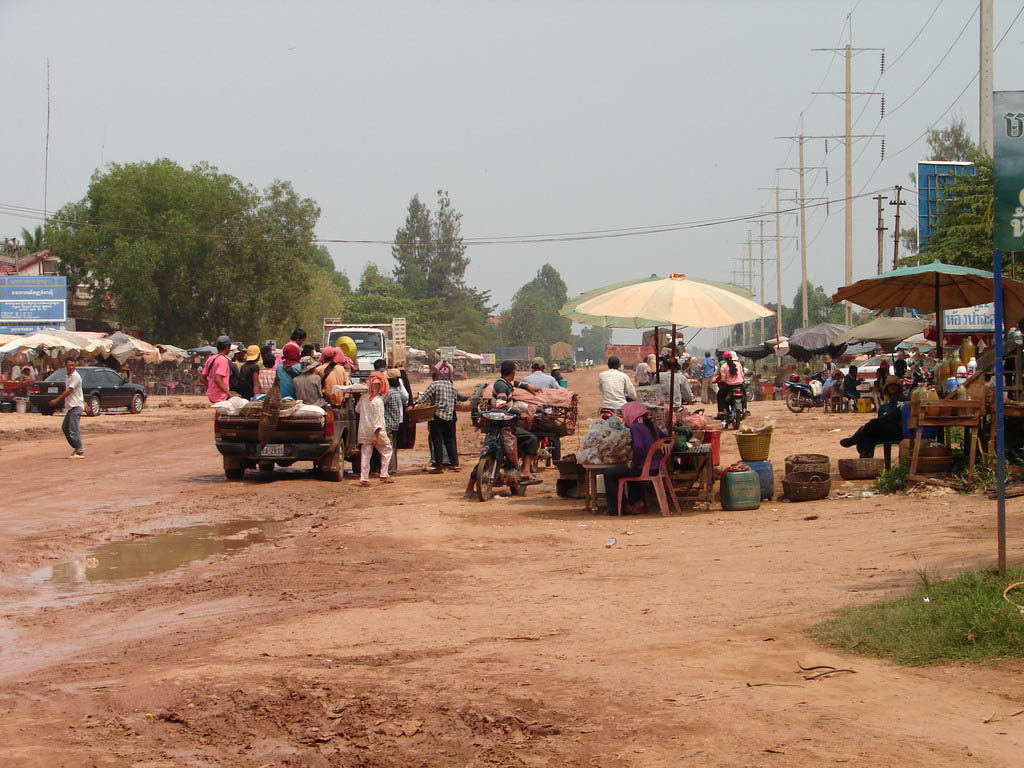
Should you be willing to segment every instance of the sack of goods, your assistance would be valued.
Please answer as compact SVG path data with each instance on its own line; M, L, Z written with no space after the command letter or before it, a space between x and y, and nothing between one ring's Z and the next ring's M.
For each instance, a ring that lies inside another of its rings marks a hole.
M581 442L581 446L577 453L577 460L583 464L626 464L632 459L632 447L631 434L620 419L614 418L595 420Z
M575 433L578 419L578 394L564 389L543 389L535 393L517 388L514 394L512 407L521 412L523 427L531 431L551 434L558 437L564 437ZM478 385L471 398L471 417L475 426L481 426L480 415L491 408L493 392L491 385Z

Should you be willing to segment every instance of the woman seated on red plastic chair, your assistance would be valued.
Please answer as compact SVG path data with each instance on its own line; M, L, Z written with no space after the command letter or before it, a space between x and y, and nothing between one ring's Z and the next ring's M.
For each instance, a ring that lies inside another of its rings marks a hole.
M631 464L615 466L603 472L607 505L606 512L610 515L618 515L618 486L620 478L639 477L647 455L652 445L657 439L667 437L665 433L657 427L649 420L647 408L644 404L637 402L628 402L621 407L623 423L630 429L633 454ZM623 514L637 514L646 510L643 500L643 484L631 483L626 485L628 502L623 509ZM651 462L650 473L657 475L660 463L657 458Z

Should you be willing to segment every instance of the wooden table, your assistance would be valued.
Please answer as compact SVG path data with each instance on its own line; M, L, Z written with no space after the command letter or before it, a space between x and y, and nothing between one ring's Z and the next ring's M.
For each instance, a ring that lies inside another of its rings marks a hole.
M607 470L622 465L616 464L588 464L584 463L580 465L585 469L587 494L586 499L586 509L595 513L599 511L598 496L596 488L597 484L597 475L602 473Z
M712 448L711 444L703 444L687 450L672 452L672 475L673 487L678 496L687 501L704 502L708 503L709 507L713 500L715 477ZM695 467L682 469L678 467L678 460L685 457L692 458Z
M973 478L978 439L978 430L981 417L986 407L983 400L962 400L948 399L946 400L924 400L911 402L911 412L909 422L910 428L931 427L962 427L970 430L970 441L968 465L968 477ZM944 484L916 474L918 463L921 440L919 433L914 440L914 446L908 479L913 481L934 484ZM965 431L965 443L968 436ZM925 415L926 408L930 413Z

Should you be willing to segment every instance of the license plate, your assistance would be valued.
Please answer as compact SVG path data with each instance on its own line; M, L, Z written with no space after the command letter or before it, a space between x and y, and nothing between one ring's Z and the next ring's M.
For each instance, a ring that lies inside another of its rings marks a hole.
M55 387L49 387L48 389L48 393L51 394L56 394L59 388Z
M284 444L268 444L263 447L260 453L260 457L282 457L285 455Z

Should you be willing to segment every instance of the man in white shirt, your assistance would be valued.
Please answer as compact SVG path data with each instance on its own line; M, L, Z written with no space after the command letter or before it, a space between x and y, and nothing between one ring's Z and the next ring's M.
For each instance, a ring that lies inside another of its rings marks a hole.
M560 389L560 386L554 378L545 372L545 360L539 356L532 359L532 373L524 377L523 381L533 386L541 388Z
M62 430L73 451L69 458L74 459L84 458L84 449L80 434L80 420L84 405L81 376L76 370L76 360L69 356L66 361L65 367L66 375L64 393L50 401L50 406L55 408L65 401L65 414L62 426Z
M602 417L616 414L627 401L627 399L636 400L636 390L629 376L624 372L620 370L620 359L614 356L608 359L608 370L601 372L598 378L602 393L601 413Z

